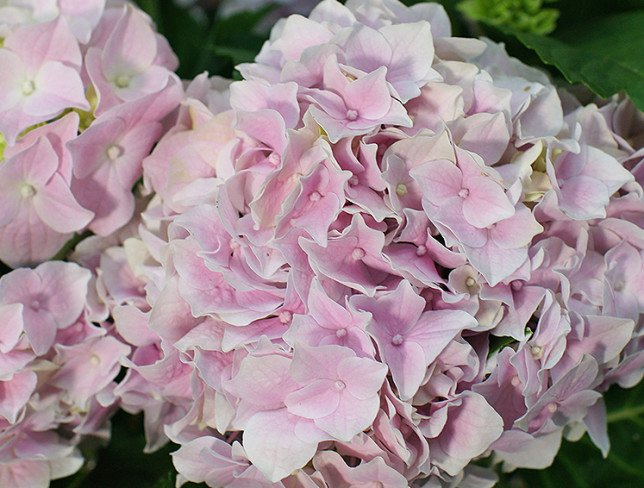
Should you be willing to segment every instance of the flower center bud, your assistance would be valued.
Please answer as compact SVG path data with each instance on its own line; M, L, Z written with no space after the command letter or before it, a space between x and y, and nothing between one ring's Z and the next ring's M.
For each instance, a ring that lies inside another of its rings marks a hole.
M39 301L37 300L33 300L30 305L30 307L33 311L37 311L40 310L41 305Z
M92 365L96 366L100 364L101 362L101 360L99 356L95 354L91 354L90 358L89 360Z
M511 282L511 288L516 291L517 291L521 290L523 286L523 282L518 280L515 280Z
M520 380L518 376L514 376L511 380L511 385L515 387L519 386L520 382Z
M417 256L422 257L420 256L424 256L427 252L427 250L426 246L422 245L421 245L417 247L416 252Z
M404 337L402 335L398 334L397 334L392 337L391 342L392 344L397 346L401 345L404 341Z
M119 75L114 81L115 85L119 88L123 89L129 87L131 81L131 77L128 75L122 74L124 75Z
M241 246L234 238L231 238L229 242L229 246L232 253L233 253L242 247Z
M401 183L399 183L396 187L396 194L401 197L406 195L408 192L407 186L405 184Z
M25 96L29 96L34 93L35 89L36 91L36 86L33 80L26 80L22 85L21 90L23 95Z
M351 186L355 186L359 184L359 180L357 176L355 175L353 175L348 181L349 185Z
M346 388L346 384L342 381L341 380L337 380L334 385L336 389L340 391Z
M543 356L543 349L541 346L535 345L537 346L531 346L530 349L532 355L534 359L541 359Z
M625 283L622 281L618 281L614 283L613 288L615 291L620 292L625 288Z
M111 144L106 150L106 154L108 158L112 161L114 161L120 157L123 153L124 152L122 147L116 144Z
M289 311L283 311L279 313L278 317L280 322L284 324L290 323L292 319L292 313Z
M353 250L352 254L352 258L357 261L363 259L366 255L366 253L363 248L357 247Z
M28 183L23 183L20 188L20 193L23 198L28 198L32 197L36 194L36 190L34 186Z
M476 280L472 277L470 276L466 279L465 284L468 289L469 289L473 288L476 284Z
M470 193L469 189L465 188L461 188L458 193L458 196L464 199L468 197Z
M337 338L342 338L346 336L347 334L347 332L345 328L337 329L335 334Z
M312 202L316 202L320 201L322 197L320 193L316 191L313 191L309 196L309 200Z
M346 119L350 121L355 121L358 117L359 115L357 111L353 109L351 109L347 111L346 115Z
M271 153L268 158L267 157L269 163L275 166L279 165L280 161L280 159L279 155L275 153Z
M551 403L549 404L548 404L547 408L550 413L553 414L557 411L558 408L556 404L555 403Z

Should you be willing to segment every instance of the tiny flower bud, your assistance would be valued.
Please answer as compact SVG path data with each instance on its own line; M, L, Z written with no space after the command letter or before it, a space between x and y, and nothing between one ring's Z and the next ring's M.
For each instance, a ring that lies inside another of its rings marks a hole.
M357 261L362 259L366 256L366 252L361 248L358 247L353 250L352 254L352 258Z
M20 188L20 193L23 198L28 198L32 197L36 194L36 190L34 186L30 184L26 183L24 183Z
M392 344L397 346L402 344L404 342L404 338L402 335L398 334L397 334L392 337L391 342Z
M352 121L353 121L357 120L359 115L357 111L352 109L351 109L347 111L346 116L347 120Z

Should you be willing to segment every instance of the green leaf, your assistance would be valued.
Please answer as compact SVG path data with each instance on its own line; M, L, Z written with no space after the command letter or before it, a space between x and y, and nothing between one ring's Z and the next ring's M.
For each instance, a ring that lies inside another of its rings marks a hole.
M207 70L210 75L218 75L230 78L234 76L234 65L254 60L268 34L257 33L255 28L275 6L271 5L254 11L240 12L229 17L214 19L202 16L195 16L188 8L180 6L171 0L137 0L137 2L154 20L160 33L166 37L180 61L178 75L185 79L190 79Z
M136 0L136 2L142 10L149 14L154 22L158 24L160 19L160 0Z
M116 487L157 488L158 484L167 480L167 473L174 473L170 453L178 448L174 445L169 445L151 454L143 454L145 444L142 415L132 416L120 410L113 419L112 437L108 445L100 449L83 449L84 455L93 460L81 472L74 477L58 480L52 483L52 488L112 488Z
M511 31L522 43L536 52L544 63L555 66L570 83L582 83L598 95L605 98L624 90L640 110L644 110L644 59L642 55L644 15L644 9L595 19L557 34L557 38Z
M490 335L489 342L489 346L488 357L491 357L495 353L501 350L507 346L511 346L512 344L517 342L513 337L501 336L496 336Z
M256 26L274 9L274 5L270 5L264 8L254 11L247 11L238 13L229 17L217 20L212 26L208 37L205 43L207 49L202 50L201 66L207 67L208 63L217 63L219 67L227 63L228 69L222 69L218 74L229 77L233 76L233 68L236 64L253 61L267 38L267 35L256 33Z
M165 478L160 479L156 485L155 484L154 488L174 488L175 486L175 474L171 472L170 472L168 473L167 473Z
M176 4L174 0L136 0L140 7L149 14L155 23L159 32L167 38L171 47L179 59L180 63L178 73L182 78L192 78L198 74L195 66L200 58L200 54L203 49L204 41L208 34L209 23L207 19L197 17L188 9Z
M257 52L252 50L240 48L229 46L219 46L215 45L210 47L211 50L215 55L225 57L230 59L235 65L241 63L252 62L256 56Z

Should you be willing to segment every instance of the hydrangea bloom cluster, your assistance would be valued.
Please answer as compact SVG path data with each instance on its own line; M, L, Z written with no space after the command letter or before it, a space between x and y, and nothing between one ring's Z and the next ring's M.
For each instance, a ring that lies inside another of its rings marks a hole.
M492 487L495 475L470 463L489 454L506 468L544 468L552 462L564 434L572 440L587 432L604 454L609 450L602 393L612 384L635 386L644 372L641 332L643 271L642 116L626 100L584 107L567 93L559 93L543 74L507 56L502 47L488 41L452 37L445 10L433 3L406 7L396 0L324 0L307 18L295 15L278 23L254 63L239 66L245 80L233 83L200 75L190 86L176 123L143 164L144 184L154 195L142 215L138 231L113 248L87 244L79 259L100 259L99 285L119 335L133 347L128 373L115 390L125 410L145 413L149 451L171 439L182 447L173 455L180 481L206 482L210 486L431 486Z
M184 95L181 82L172 72L178 62L165 40L154 31L148 16L127 3L101 0L8 0L0 3L0 235L0 260L12 267L27 265L38 267L16 269L0 279L0 486L23 488L47 487L50 480L71 475L83 465L80 443L96 444L109 438L108 419L118 406L114 381L131 349L115 334L92 272L75 264L49 260L73 235L87 230L116 240L135 213L134 183L142 177L142 161L166 129L168 115L175 111Z
M641 332L643 270L642 117L626 100L584 107L569 94L557 92L546 76L507 56L502 47L488 41L452 37L446 12L435 3L405 7L396 0L324 0L307 18L295 15L278 23L254 63L239 66L245 80L233 83L200 75L190 86L175 125L143 163L144 184L154 195L143 213L138 232L100 255L99 284L119 335L133 347L127 375L114 391L128 412L144 412L149 451L171 440L182 446L173 456L182 481L206 482L210 486L493 486L496 476L470 463L490 454L507 469L548 467L565 435L573 440L586 431L605 454L609 447L602 393L613 383L632 387L644 372ZM96 260L102 247L88 244L81 255Z
M101 440L109 438L107 420L117 407L113 390L116 385L113 381L120 369L122 358L129 354L131 348L108 333L108 329L91 324L97 319L87 304L91 272L75 264L53 261L44 263L34 269L18 269L0 278L0 318L2 325L0 332L0 486L23 488L48 487L50 480L71 475L83 465L83 458L78 447L79 443L90 438Z
M0 259L12 267L36 264L52 257L74 233L88 229L100 235L109 235L126 224L133 216L135 204L132 188L142 174L141 161L163 133L163 120L180 102L182 95L181 83L173 72L178 62L164 39L156 34L147 15L131 6L116 1L10 0L0 6L0 138L2 145L0 178Z
M149 452L171 440L181 446L173 455L179 482L206 482L209 486L340 487L369 486L490 487L496 475L472 462L490 456L505 469L548 467L564 436L574 440L586 432L605 454L609 448L602 394L610 385L635 386L644 374L642 336L644 119L626 99L585 106L552 85L544 74L519 63L490 41L452 37L445 10L433 3L406 7L397 0L324 0L306 17L295 15L279 22L254 62L240 66L243 82L199 76L184 89L171 71L177 61L142 13L120 2L22 1L0 7L1 61L14 68L0 75L0 127L7 145L0 169L0 258L13 265L45 261L74 233L87 228L96 234L75 247L74 264L53 262L14 271L0 279L0 314L7 325L1 335L0 485L33 486L72 472L81 464L75 446L84 435L100 432L115 401L129 413L143 412ZM144 188L138 200L130 189L142 175ZM114 384L119 362L129 368L123 380Z

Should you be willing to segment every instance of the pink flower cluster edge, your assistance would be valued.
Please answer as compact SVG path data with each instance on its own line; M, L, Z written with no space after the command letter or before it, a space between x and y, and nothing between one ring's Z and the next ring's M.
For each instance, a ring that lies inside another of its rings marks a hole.
M642 343L644 216L644 116L625 98L585 105L491 41L453 37L444 8L430 2L407 7L395 0L324 0L306 17L297 14L279 21L254 62L237 67L245 79L235 82L203 74L188 83L176 78L176 56L142 11L118 1L19 1L0 10L0 78L0 260L15 268L0 281L0 486L39 487L81 468L80 443L89 438L109 438L108 418L117 409L144 414L148 452L174 441L177 484L202 481L213 487L491 487L498 481L493 470L473 463L487 457L504 469L549 467L564 436L574 441L586 432L605 456L609 449L603 393L613 384L632 388L644 375ZM77 245L68 262L50 260L72 235L90 230L93 235Z

